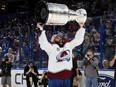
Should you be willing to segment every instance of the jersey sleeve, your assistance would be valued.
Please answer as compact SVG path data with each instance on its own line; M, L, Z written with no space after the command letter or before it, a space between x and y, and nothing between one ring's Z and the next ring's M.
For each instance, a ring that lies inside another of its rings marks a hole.
M71 49L75 48L75 47L80 45L80 43L81 45L84 39L85 31L85 29L84 28L80 28L76 33L74 38L70 43L69 41Z
M41 33L40 37L39 38L39 42L41 49L46 51L48 54L50 52L52 48L52 44L49 43L45 34L45 33L44 29Z

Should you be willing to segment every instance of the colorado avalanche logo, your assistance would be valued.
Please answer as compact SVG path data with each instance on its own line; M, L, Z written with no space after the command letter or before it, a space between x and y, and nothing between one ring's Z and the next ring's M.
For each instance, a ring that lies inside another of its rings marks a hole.
M63 51L56 56L57 62L68 61L70 60L70 54L69 56L70 52L69 50L65 50L67 51Z

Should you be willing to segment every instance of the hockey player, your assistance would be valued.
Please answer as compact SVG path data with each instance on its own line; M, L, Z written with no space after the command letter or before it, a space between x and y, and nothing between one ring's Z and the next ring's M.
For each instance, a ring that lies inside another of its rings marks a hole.
M39 38L39 42L40 46L43 50L45 50L49 57L48 66L48 76L49 80L48 85L50 87L70 87L70 78L72 74L71 70L72 68L72 52L73 48L74 48L82 43L84 39L85 30L83 27L82 29L83 23L80 24L81 28L77 31L73 40L69 42L65 43L64 43L63 39L59 34L52 37L52 42L53 40L54 44L49 43L46 36L45 31L44 29L43 31L43 26L40 25L40 23L37 23L37 27L40 28L41 32L41 34Z

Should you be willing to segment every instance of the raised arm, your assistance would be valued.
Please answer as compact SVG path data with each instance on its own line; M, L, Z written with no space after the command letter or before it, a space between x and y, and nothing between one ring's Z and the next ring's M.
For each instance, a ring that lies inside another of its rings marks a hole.
M78 15L76 20L80 26L80 28L76 33L75 37L71 42L71 46L69 46L73 49L75 47L80 45L80 43L81 45L84 39L85 31L85 29L83 28L85 21L86 23L87 17L87 13L85 9L79 9L75 12L77 12L77 16Z
M81 67L86 66L89 61L88 62L87 58L84 58L81 63Z
M70 43L71 49L75 48L75 47L80 45L80 43L81 45L84 40L85 30L85 29L81 27L76 33L75 37L74 38Z
M113 67L116 61L116 53L113 58L110 62L110 67Z
M91 59L90 62L92 66L97 67L98 67L98 64L99 62L97 58L93 58L95 59Z
M48 54L49 53L51 48L52 48L52 45L48 42L45 32L46 31L42 29L44 28L39 24L41 23L37 23L37 27L40 28L41 32L41 35L39 37L39 41L40 47L43 49L41 50L45 50Z

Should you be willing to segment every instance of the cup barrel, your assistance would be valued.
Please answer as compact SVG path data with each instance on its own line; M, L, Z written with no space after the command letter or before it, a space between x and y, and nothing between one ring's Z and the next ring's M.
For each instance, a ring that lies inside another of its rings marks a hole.
M69 20L69 10L67 6L63 4L51 3L47 3L48 5L49 12L48 19L46 23L46 25L62 25L66 24Z
M48 18L49 12L46 2L42 1L39 1L37 4L35 11L35 17L37 20L37 22L42 22L40 23L45 24L46 23Z
M35 10L35 16L38 22L41 22L42 24L49 25L62 25L66 24L69 20L69 10L67 6L63 4L51 3L47 3L43 1L42 1L38 2L38 3Z
M79 9L76 11L75 11L68 9L68 7L64 4L51 3L47 3L44 1L39 1L36 7L35 12L35 16L37 20L37 22L40 22L45 25L45 24L48 25L63 25L67 23L69 21L73 21L75 20L79 23L85 23L85 22L87 18L87 13L85 9Z

